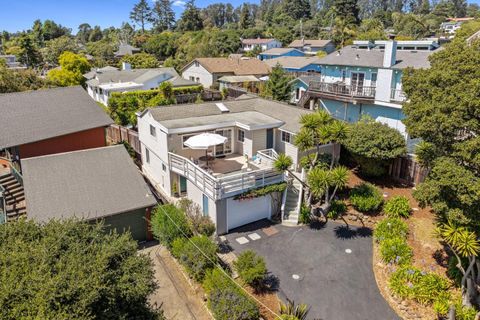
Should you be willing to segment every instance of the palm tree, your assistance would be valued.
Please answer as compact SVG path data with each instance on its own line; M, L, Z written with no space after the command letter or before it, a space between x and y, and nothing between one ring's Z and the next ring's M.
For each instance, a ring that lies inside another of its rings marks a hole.
M337 191L343 188L347 185L348 179L348 169L343 166L339 166L331 170L327 170L322 168L317 167L312 169L309 173L307 177L308 184L310 187L311 194L318 199L324 198L324 204L323 206L324 212L327 212L330 206L331 201L333 200L335 196ZM330 188L333 188L333 190L330 194Z
M480 301L479 297L480 269L480 262L476 257L480 252L480 244L474 231L472 231L464 227L448 222L439 226L437 231L442 238L454 254L457 260L457 267L462 274L461 286L462 300L464 306L472 307L473 304L478 305ZM468 258L468 265L466 269L462 264L462 258Z
M283 320L306 320L310 309L306 304L301 304L295 305L295 302L287 299L287 304L280 304L280 318Z
M283 153L280 153L274 163L274 167L277 171L284 172L288 172L290 176L291 176L296 179L306 188L308 188L308 185L296 176L290 169L293 163L293 161L291 157Z

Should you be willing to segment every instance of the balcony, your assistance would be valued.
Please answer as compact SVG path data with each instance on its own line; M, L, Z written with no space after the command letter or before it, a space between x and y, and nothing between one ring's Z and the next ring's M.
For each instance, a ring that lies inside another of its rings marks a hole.
M360 101L372 102L375 98L375 87L354 85L348 85L343 82L328 83L323 81L311 81L309 84L309 90L311 94L326 98L344 101L347 102Z
M169 151L169 166L171 171L183 176L198 187L203 193L214 200L218 200L236 195L250 189L264 186L284 181L284 175L271 167L271 161L274 155L272 151L268 159L259 153L257 162L245 161L243 155L236 155L221 159L216 159L212 169L205 169L186 158ZM233 172L228 172L227 168L232 168ZM264 150L266 156L269 153Z
M392 89L391 92L390 100L393 102L402 102L406 101L406 96L403 90L399 89Z

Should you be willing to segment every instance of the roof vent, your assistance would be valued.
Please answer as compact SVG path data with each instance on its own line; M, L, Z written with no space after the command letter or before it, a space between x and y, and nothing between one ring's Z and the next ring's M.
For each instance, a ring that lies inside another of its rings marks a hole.
M360 58L358 54L357 53L355 59L358 60L360 59L358 58Z
M228 113L229 111L229 109L222 103L216 103L216 105L219 109L221 112L222 113Z
M341 55L341 51L339 49L337 52L337 56L340 56Z

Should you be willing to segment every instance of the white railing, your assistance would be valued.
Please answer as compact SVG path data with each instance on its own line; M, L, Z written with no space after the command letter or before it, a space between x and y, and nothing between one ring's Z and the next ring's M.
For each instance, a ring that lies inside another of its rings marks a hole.
M223 177L215 177L198 166L188 159L170 152L169 155L169 164L170 170L185 177L203 191L203 193L215 200L217 200L239 194L249 189L255 188L284 181L283 173L279 172L272 168L261 169L252 171L241 172Z
M391 92L390 100L393 101L402 102L406 101L406 96L403 90L399 89L392 89Z
M266 150L261 150L257 151L257 156L261 159L261 163L271 167L273 167L273 165L275 161L278 157L278 153L273 149L264 149Z

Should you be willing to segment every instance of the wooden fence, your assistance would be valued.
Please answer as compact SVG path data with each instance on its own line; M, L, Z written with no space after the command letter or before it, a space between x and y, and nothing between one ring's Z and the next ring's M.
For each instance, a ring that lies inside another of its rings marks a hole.
M139 139L138 132L128 128L123 127L118 125L112 124L107 129L106 136L107 140L107 144L111 145L112 144L116 144L124 141L128 142L130 146L134 149L138 157L141 153L141 148Z
M414 158L410 156L400 157L394 160L390 166L389 171L389 175L394 179L400 182L413 185L417 185L424 181L429 171L429 169L421 166Z

